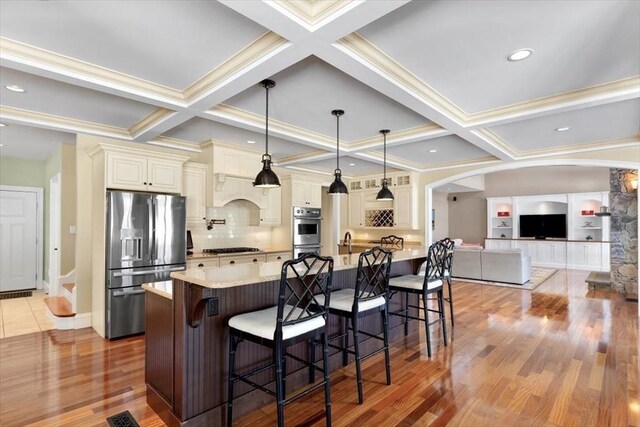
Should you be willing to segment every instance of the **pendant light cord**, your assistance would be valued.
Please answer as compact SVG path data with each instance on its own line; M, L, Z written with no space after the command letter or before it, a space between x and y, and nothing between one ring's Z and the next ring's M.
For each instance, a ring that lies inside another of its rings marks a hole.
M384 154L383 171L384 169L383 178L384 182L386 182L386 133L383 134L384 140Z
M340 170L339 165L339 119L340 115L335 116L337 117L337 161L336 166L337 164L337 170Z
M268 146L269 124L269 88L267 85L266 90L266 123L265 127L266 131L265 138L265 156L269 156Z

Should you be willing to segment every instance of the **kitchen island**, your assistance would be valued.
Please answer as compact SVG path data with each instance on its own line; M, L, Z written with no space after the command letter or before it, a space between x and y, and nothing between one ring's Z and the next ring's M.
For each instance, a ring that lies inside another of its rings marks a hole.
M226 399L228 336L227 321L235 315L276 305L282 262L265 262L219 267L192 269L172 273L173 281L144 285L146 291L146 364L147 402L168 425L224 425L224 411ZM391 273L392 277L416 272L427 256L427 248L422 247L394 251ZM352 288L355 284L358 260L358 254L334 256L333 289ZM235 393L234 411L239 417L271 402L273 398L238 382ZM240 371L269 364L273 355L269 349L247 342L242 344L245 348L236 357L236 367ZM307 384L308 370L293 360L288 365L287 385L290 391ZM362 324L362 330L376 334L381 332L382 325L379 316L369 316ZM341 319L329 316L328 336L340 334L344 327ZM391 340L403 333L402 319L392 316L390 320ZM289 352L307 360L309 349L305 342L289 348ZM264 384L273 381L273 373L268 370L255 376L256 382ZM335 370L342 366L342 354L330 357L330 369ZM379 345L376 339L362 341L362 351L367 352ZM401 309L400 297L390 300L390 311ZM418 322L413 322L412 327L417 328Z

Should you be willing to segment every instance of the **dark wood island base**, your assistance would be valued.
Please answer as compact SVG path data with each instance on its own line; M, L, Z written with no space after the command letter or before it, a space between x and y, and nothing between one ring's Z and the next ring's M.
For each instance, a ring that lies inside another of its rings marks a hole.
M228 337L227 321L234 315L276 305L278 292L279 280L268 280L259 283L208 287L175 277L166 292L156 292L147 286L146 299L146 365L147 403L168 426L225 426ZM272 402L274 398L239 382L235 389L234 414L239 418ZM244 341L240 346L251 346L250 351L241 351L236 357L236 369L242 371L268 365L273 357L269 349ZM425 250L399 251L391 269L391 277L415 273L426 258ZM340 255L342 267L334 271L333 289L354 288L358 255ZM308 368L292 359L287 365L287 388L291 391L308 385ZM362 330L374 334L381 333L382 326L378 315L363 319ZM403 319L391 315L390 322L390 340L404 336ZM330 316L328 327L329 336L339 335L345 326L340 319ZM289 348L289 352L306 360L310 350L305 342ZM273 384L274 374L269 369L255 376L255 381L260 384ZM376 339L362 340L361 351L368 352L381 345ZM342 353L330 356L330 371L342 368ZM401 299L397 296L390 300L390 312L402 309ZM209 268L208 276L216 276L215 270L239 268L239 266ZM188 271L176 276L187 279L192 272ZM418 322L411 322L409 328L418 328ZM410 303L417 304L417 298Z

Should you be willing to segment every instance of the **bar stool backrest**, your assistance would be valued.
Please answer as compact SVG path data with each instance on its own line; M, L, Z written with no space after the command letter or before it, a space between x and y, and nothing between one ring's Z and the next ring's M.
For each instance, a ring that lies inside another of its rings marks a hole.
M322 257L314 253L307 253L293 260L289 260L283 263L281 271L275 338L282 337L282 327L306 321L321 316L326 319L331 290L334 261L332 257ZM317 299L317 295L324 295L324 303L319 303Z
M453 250L455 246L455 242L449 238L447 237L448 238L444 238L441 242L445 245L447 253L446 252L444 271L450 275L451 274L453 257Z
M367 251L362 252L359 256L357 275L355 289L355 296L353 306L353 313L358 313L358 303L374 299L380 296L387 298L388 294L389 277L392 258L392 251L379 247L375 247Z
M380 243L382 247L403 248L404 242L404 238L393 235L389 235L391 236L382 237L381 239L381 243Z
M446 246L443 242L439 241L434 243L429 247L427 256L426 267L423 285L423 289L428 289L428 282L439 280L443 280L445 269L447 250Z

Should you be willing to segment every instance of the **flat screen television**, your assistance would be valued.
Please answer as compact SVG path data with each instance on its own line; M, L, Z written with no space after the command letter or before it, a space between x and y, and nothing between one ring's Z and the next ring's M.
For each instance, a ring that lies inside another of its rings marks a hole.
M520 215L519 217L520 237L549 238L567 238L567 225L566 214L545 214L543 215Z

